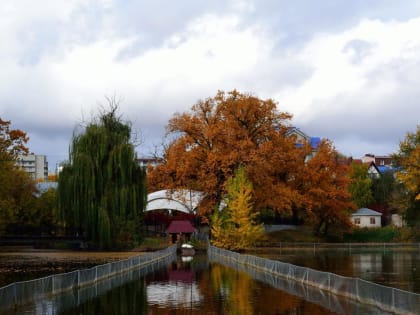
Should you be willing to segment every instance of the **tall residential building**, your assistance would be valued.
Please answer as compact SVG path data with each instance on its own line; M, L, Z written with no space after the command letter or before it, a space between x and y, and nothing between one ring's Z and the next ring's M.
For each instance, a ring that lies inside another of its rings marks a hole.
M27 155L19 155L17 161L17 165L19 166L32 176L33 179L46 181L48 178L48 166L47 157L44 155L36 155L32 153Z

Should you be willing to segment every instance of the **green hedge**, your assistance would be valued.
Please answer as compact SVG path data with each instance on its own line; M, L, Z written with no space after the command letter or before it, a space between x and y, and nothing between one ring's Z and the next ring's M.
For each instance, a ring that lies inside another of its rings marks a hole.
M343 238L344 242L391 242L400 240L400 231L392 227L388 226L389 227L375 228L362 228L354 229L352 233L345 234Z

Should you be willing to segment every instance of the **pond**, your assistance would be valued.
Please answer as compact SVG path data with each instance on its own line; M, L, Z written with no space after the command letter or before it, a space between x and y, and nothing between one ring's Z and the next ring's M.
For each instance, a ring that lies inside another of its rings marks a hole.
M420 251L418 246L404 246L400 248L384 248L379 246L375 248L354 248L350 249L341 247L324 249L296 248L287 248L283 247L279 248L259 249L249 253L257 256L287 262L296 265L333 273L349 277L358 277L362 279L416 293L420 293Z
M213 260L209 260L206 255L196 255L192 257L178 257L174 260L168 261L152 270L131 273L109 281L99 283L92 287L72 291L62 295L57 295L49 299L26 305L9 313L42 314L198 314L286 314L380 314L385 313L376 309L322 293L323 299L309 287L303 287L291 282L244 270L238 266L229 266ZM323 300L329 303L319 303Z

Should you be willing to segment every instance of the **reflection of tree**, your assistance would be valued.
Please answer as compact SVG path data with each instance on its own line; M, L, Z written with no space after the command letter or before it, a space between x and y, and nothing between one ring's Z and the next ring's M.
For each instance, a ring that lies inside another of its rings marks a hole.
M133 281L124 285L125 286L118 287L92 299L73 309L67 310L59 314L65 315L70 314L83 314L87 315L106 314L147 314L148 309L145 282L141 280L142 281Z
M270 286L256 281L247 274L218 264L212 264L210 273L212 290L218 299L218 305L215 314L274 314L315 314L313 315L330 314L327 310L320 306L305 301L297 297L273 288ZM201 284L206 285L210 282L202 281Z
M247 274L236 271L221 265L216 264L212 265L211 274L213 288L215 293L220 296L223 296L222 301L221 313L226 314L254 314L251 295L253 283L252 279Z

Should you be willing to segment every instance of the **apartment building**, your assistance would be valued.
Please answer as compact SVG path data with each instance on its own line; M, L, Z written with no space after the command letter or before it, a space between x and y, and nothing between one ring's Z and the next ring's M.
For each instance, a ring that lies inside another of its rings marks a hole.
M32 153L27 155L19 155L17 161L17 165L19 166L32 176L33 179L46 181L48 178L48 166L47 157L44 155L36 155Z

